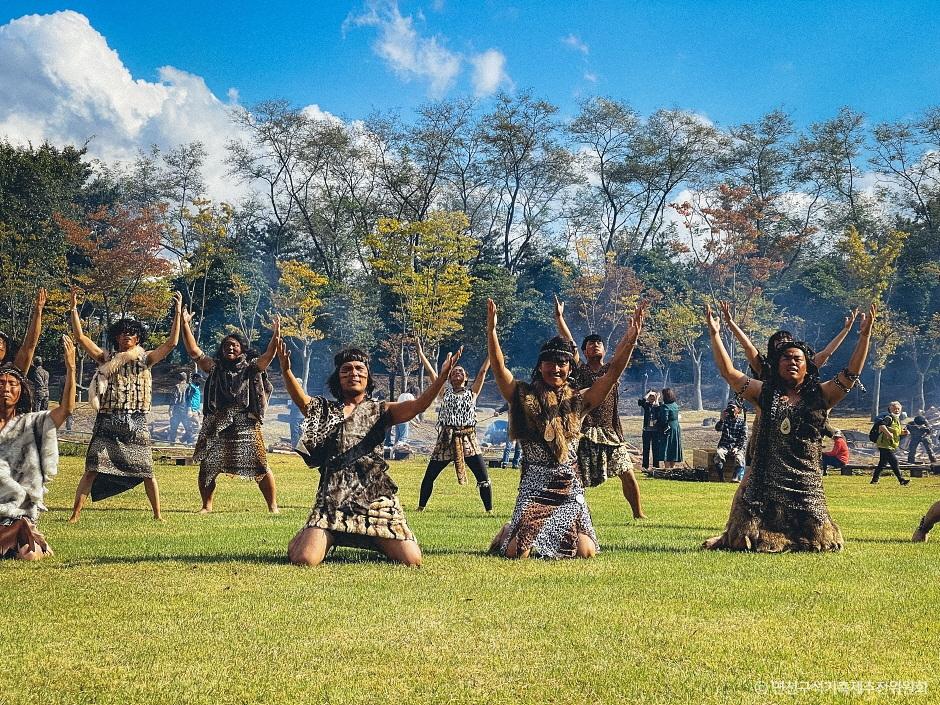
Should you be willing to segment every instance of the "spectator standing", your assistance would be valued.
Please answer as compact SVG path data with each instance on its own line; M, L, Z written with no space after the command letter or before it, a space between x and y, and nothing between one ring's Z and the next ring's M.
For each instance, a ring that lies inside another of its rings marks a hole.
M32 383L34 392L33 401L33 407L32 412L48 410L49 396L49 373L43 366L43 361L41 357L36 356L33 361L33 365L29 370L27 374L27 379Z

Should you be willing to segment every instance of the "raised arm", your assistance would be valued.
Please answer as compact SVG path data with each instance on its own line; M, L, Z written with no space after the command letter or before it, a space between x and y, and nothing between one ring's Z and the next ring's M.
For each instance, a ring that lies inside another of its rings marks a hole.
M69 337L63 336L65 376L60 404L50 412L50 417L57 428L61 427L72 413L75 407L76 387L76 374L75 345Z
M77 342L86 352L90 357L98 363L103 363L105 359L105 352L100 348L87 336L83 332L77 308L77 288L71 287L71 303L70 318L73 336Z
M723 344L720 334L720 320L717 314L712 311L711 306L707 304L705 308L705 320L710 338L713 355L719 373L724 378L735 393L739 394L756 405L763 385L760 381L751 378L735 368Z
M179 292L175 292L173 296L174 307L172 324L169 336L162 344L155 349L149 352L147 358L147 365L153 366L168 356L178 344L180 336L180 322L182 306L182 296Z
M815 354L813 360L814 364L819 368L825 364L834 352L838 349L849 333L858 315L858 309L854 308L845 318L843 327L832 341L824 348Z
M746 334L736 323L731 315L729 302L723 301L719 304L726 324L734 337L742 347L742 351L751 368L756 371L761 369L761 358L760 353Z
M278 336L276 347L276 352L284 381L289 395L296 406L302 411L306 409L310 402L311 398L304 390L300 383L292 373L290 361L290 355L284 340Z
M277 353L277 351L281 337L280 332L280 321L279 316L275 316L273 323L273 335L266 350L257 359L255 363L258 369L263 371L267 369Z
M564 312L565 304L560 300L556 294L554 298L555 303L554 308L554 316L557 330L560 336L572 343L575 347L574 358L574 365L579 364L580 358L577 346L564 318Z
M410 420L427 409L435 399L448 378L450 372L461 356L463 348L461 347L456 353L448 355L437 377L417 399L406 401L387 403L386 409L390 416L390 423L395 424L404 423Z
M487 328L488 360L492 366L494 379L501 394L506 401L510 401L514 391L514 379L512 374L505 365L505 359L500 346L496 332L497 316L497 308L495 303L492 299L488 299L487 306Z
M618 344L612 357L608 371L598 379L594 383L583 395L584 401L588 410L595 408L602 403L617 382L630 360L643 326L648 302L641 301L631 318L627 329Z
M25 375L31 365L40 338L42 321L42 314L47 298L46 288L39 288L28 328L22 344L14 360L14 365Z
M424 353L420 338L416 338L416 349L419 357L432 383L437 380L438 374Z
M867 317L863 314L858 341L847 366L836 375L834 379L821 384L820 388L829 408L839 403L848 393L858 380L863 369L869 348L873 325L877 312L876 303L871 303Z
M215 365L215 361L203 353L196 340L191 329L191 321L194 314L190 311L184 308L180 313L182 339L188 355L195 363L199 369L207 374L211 372Z
M478 397L482 389L485 379L485 378L490 366L489 355L484 360L474 380L471 390L474 398Z

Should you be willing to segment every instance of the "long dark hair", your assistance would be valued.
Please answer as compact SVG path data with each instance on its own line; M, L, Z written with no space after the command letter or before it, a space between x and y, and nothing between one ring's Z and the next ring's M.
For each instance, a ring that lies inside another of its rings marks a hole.
M788 341L793 341L794 339L792 332L785 330L778 330L769 337L767 347L767 355L766 360L771 360L775 355L782 343Z
M369 355L360 349L356 348L348 348L341 351L334 356L334 370L327 381L328 388L333 396L338 400L342 400L342 391L339 378L339 371L343 364L355 361L364 363L368 371L367 383L365 392L367 396L371 397L375 388L375 383L371 371Z
M4 357L0 360L0 364L7 363L12 363L16 356L19 347L8 334L0 330L0 338L5 342L5 352Z
M664 388L661 393L662 399L664 403L677 403L677 396L675 392L672 388Z
M19 381L21 388L21 394L16 406L16 413L20 414L32 412L33 404L32 385L28 383L24 375L16 366L11 363L4 363L0 365L0 376L13 376Z

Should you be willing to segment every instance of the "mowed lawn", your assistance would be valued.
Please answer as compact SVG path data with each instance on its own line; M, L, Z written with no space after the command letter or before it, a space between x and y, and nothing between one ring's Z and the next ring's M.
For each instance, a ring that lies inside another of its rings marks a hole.
M595 561L513 562L484 555L487 544L512 509L518 475L513 470L494 470L495 518L483 515L474 484L458 488L451 468L441 475L427 512L414 512L423 462L393 463L408 518L424 549L425 565L416 571L393 566L364 552L342 549L318 569L298 569L285 562L285 545L305 519L315 491L317 475L289 456L273 456L282 514L269 517L254 483L221 478L213 516L197 516L196 469L157 465L167 522L152 522L142 488L86 509L79 526L65 524L82 459L64 458L40 524L57 554L41 564L0 564L4 664L0 703L207 703L616 703L939 702L940 534L926 545L909 544L910 534L927 506L940 497L940 478L922 478L901 489L890 475L874 487L864 477L826 479L830 509L846 535L846 550L838 555L754 555L702 552L698 544L724 526L734 486L640 479L649 520L633 523L615 481L587 494L603 551ZM883 691L855 696L826 692L840 683L865 681ZM924 693L904 694L899 682L915 682Z

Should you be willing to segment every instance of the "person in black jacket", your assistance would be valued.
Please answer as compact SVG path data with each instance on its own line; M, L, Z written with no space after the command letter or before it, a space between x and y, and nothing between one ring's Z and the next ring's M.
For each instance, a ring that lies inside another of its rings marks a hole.
M918 446L923 445L931 464L936 463L931 441L932 428L924 414L922 409L906 427L909 433L908 456L907 462L911 464L915 463Z
M651 390L644 397L638 400L638 404L643 410L642 443L642 466L644 470L654 467L658 467L658 462L655 461L653 448L657 434L656 420L657 418L656 409L659 403L658 398L658 392Z

